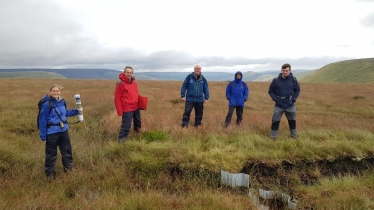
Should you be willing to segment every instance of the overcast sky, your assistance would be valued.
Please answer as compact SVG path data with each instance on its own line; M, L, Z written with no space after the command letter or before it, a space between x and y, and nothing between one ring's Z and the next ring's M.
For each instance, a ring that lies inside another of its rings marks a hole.
M192 71L194 64L200 63L205 71L249 71L278 70L283 63L290 63L293 69L316 69L332 62L350 59L373 57L374 47L374 0L226 0L74 0L0 0L0 68L99 68L122 69L127 65L133 66L136 71Z

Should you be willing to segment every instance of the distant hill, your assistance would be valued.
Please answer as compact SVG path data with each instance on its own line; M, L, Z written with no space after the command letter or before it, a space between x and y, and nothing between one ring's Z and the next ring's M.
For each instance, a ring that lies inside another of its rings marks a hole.
M302 78L300 81L304 82L325 83L374 83L374 58L367 58L365 59L358 59L342 61L329 64L325 66Z
M0 72L0 78L50 78L61 79L65 79L67 78L59 74L51 72L35 71L28 71L26 72Z
M118 76L121 71L109 69L0 69L0 78L54 78L58 79L62 78L73 79L109 79L118 80ZM136 72L135 70L134 76L139 80L166 80L183 81L190 72ZM270 70L272 71L256 72L243 72L243 81L270 81L280 73L280 70ZM208 81L229 81L234 79L234 72L230 73L224 72L201 72ZM313 71L307 70L291 70L296 77L301 78L300 76L311 72Z
M36 78L33 72L39 72L37 75L40 75L40 72L53 73L61 75L66 78L71 79L118 79L118 76L120 72L116 70L106 69L0 69L0 73L8 72L9 73L10 72L14 73L14 75L18 74L21 75L25 75L29 74L31 76L28 78ZM60 78L58 77L53 77L56 78ZM1 73L0 75L2 78ZM43 77L38 77L41 78Z

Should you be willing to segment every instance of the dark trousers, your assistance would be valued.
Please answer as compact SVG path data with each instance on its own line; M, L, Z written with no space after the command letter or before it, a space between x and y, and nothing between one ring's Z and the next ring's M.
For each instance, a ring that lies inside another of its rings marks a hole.
M185 105L185 109L182 120L182 126L188 126L190 119L190 115L192 111L192 109L195 109L195 126L197 126L201 125L201 123L203 116L203 111L204 103L202 102L187 102L186 100Z
M118 139L120 141L127 139L128 137L129 132L131 128L132 120L134 125L134 130L137 130L141 128L141 120L140 111L139 109L134 111L128 112L124 112L122 115L122 123L121 125L119 134Z
M239 106L229 106L227 115L225 121L225 125L228 126L230 124L232 117L234 109L236 109L236 114L237 118L236 121L236 125L240 125L242 121L243 113L243 108L245 107Z
M57 147L59 147L61 155L62 155L62 162L63 166L67 169L72 169L73 165L72 150L70 139L68 131L63 131L65 132L61 132L47 135L47 137L45 151L46 158L45 159L45 165L44 169L46 176L48 176L54 174L55 163L57 158Z

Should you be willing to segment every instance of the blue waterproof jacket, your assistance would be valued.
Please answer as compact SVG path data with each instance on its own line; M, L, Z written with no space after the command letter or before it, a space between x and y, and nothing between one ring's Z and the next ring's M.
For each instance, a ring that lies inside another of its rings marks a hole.
M292 107L296 101L300 93L300 87L298 82L291 72L286 78L283 78L281 72L278 77L273 79L270 85L269 90L268 92L273 101L275 101L275 106L280 108L285 109Z
M239 71L235 73L235 77L234 80L229 83L226 89L226 97L228 101L229 99L229 106L238 106L243 107L245 102L247 101L249 93L249 91L248 87L246 83L242 81L242 73ZM241 78L239 79L236 78L237 74L241 74Z
M69 127L67 123L67 117L74 116L78 114L78 110L77 109L67 110L66 109L64 102L61 97L57 100L53 98L48 97L48 95L47 95L42 99L47 100L42 106L40 111L40 115L38 121L39 124L40 138L42 141L46 141L47 137L48 134L52 134L60 132L63 132L69 129ZM55 113L57 112L60 116L61 118L64 123L64 127L62 128L59 126L60 120L59 116ZM51 109L48 101L52 101L53 108ZM48 122L50 124L56 124L49 127L47 126Z
M182 98L186 97L186 101L189 102L204 102L204 100L208 100L209 98L209 90L207 81L203 75L195 76L194 73L190 73L185 79L182 85L181 90L180 96Z

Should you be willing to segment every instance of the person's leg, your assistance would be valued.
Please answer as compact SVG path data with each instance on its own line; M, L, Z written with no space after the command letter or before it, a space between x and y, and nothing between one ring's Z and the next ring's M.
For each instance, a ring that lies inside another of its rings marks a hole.
M45 162L44 171L47 177L49 177L52 181L54 178L55 174L55 170L54 170L57 157L57 145L59 137L59 136L58 132L57 134L51 134L47 135L47 139L45 145L46 145L45 150Z
M195 124L194 126L196 127L201 125L202 120L203 116L203 112L204 104L203 102L197 102L194 104L195 112Z
M279 126L281 118L285 110L278 107L274 107L272 118L271 133L270 138L275 140L278 135Z
M185 104L185 108L182 120L182 127L188 127L189 122L190 120L190 116L191 112L194 107L194 103L192 102L187 102L186 100Z
M62 132L61 135L59 143L59 147L62 158L62 163L64 167L65 170L67 170L71 171L73 167L73 163L72 150L70 139L68 131L64 131L66 132Z
M134 131L138 133L140 132L141 126L141 118L140 109L136 110L135 111L133 117Z
M120 142L125 141L128 137L129 132L131 128L132 119L133 119L134 112L124 112L122 116L122 122L118 138L119 143Z
M243 109L245 108L241 106L237 106L236 109L236 113L237 117L236 121L236 125L240 125L242 121L243 113Z
M296 108L297 107L293 106L285 110L285 115L288 121L290 132L290 136L293 138L297 138L296 121Z
M227 115L225 119L225 127L228 127L230 123L232 118L233 112L235 108L234 106L228 106L228 111Z

